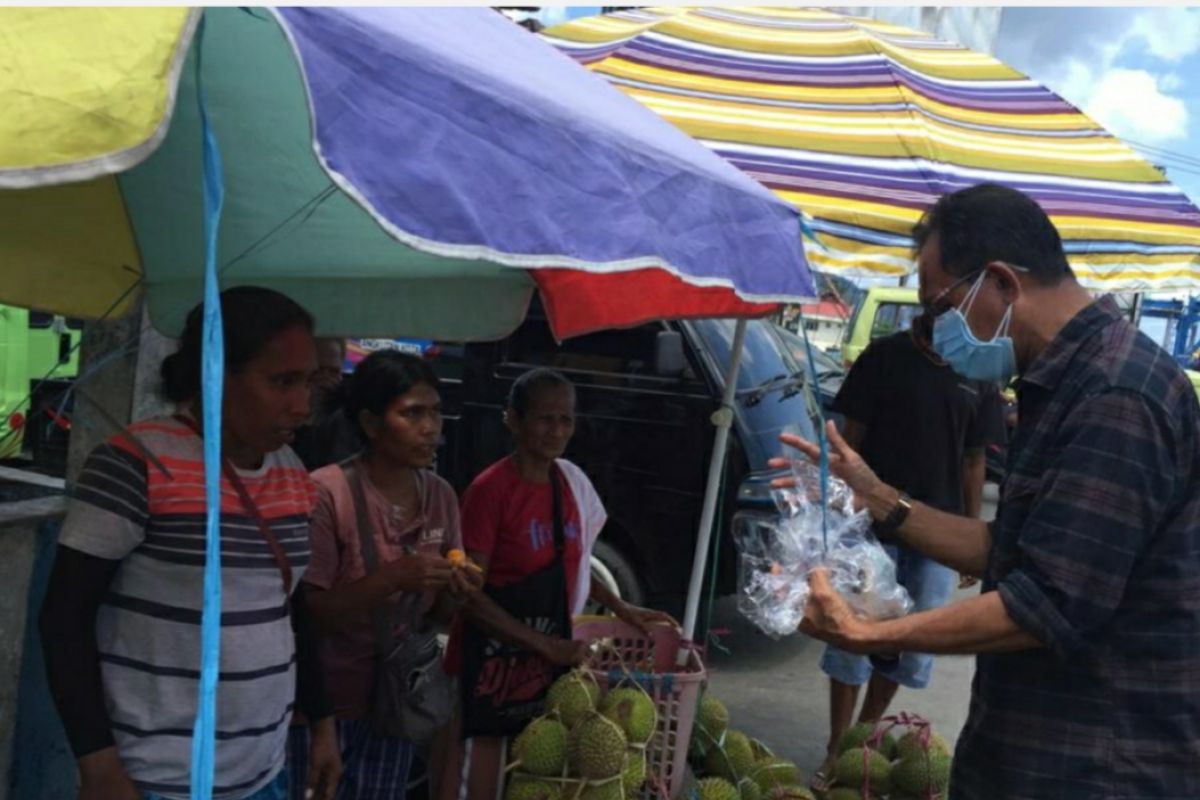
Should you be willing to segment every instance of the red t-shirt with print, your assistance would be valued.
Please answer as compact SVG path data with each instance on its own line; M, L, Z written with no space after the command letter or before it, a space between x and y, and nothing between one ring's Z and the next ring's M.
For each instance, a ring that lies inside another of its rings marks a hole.
M550 483L538 484L521 477L512 458L507 456L482 472L467 489L461 500L461 525L464 550L483 554L488 564L488 586L499 587L511 585L551 565L555 557L552 490ZM580 538L580 515L569 486L560 473L565 543L564 562L567 587L574 591L581 559ZM460 662L460 629L456 623L447 652L447 670L457 674Z

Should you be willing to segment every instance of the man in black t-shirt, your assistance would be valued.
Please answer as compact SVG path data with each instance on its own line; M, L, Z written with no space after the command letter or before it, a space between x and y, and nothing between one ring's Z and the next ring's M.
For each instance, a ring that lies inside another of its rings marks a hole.
M885 482L923 502L950 513L979 516L981 506L986 447L1003 441L1004 433L999 389L993 385L960 379L932 350L930 321L924 316L914 319L913 328L872 342L853 365L833 405L845 417L844 438ZM872 720L882 717L900 685L923 689L929 682L933 656L906 652L897 659L870 661L867 657L846 653L830 646L820 665L831 681L831 713L830 758L834 756L839 739L850 724L862 684L869 683L859 720ZM899 581L908 591L918 611L945 604L954 588L955 576L951 570L902 546L885 545L896 561ZM813 783L822 784L833 763L828 760Z

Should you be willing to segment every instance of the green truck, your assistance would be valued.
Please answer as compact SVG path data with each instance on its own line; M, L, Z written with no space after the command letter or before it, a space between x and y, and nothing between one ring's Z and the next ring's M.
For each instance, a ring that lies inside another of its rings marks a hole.
M873 340L887 336L897 331L910 328L912 321L922 312L917 289L908 287L871 287L866 291L852 317L847 329L845 342L841 351L844 364L849 367Z
M16 458L28 450L33 442L27 432L31 426L31 410L33 397L49 396L42 391L47 385L60 387L78 374L78 345L81 334L81 323L61 317L11 306L0 305L0 459ZM35 416L35 424L51 422L52 418L44 413Z

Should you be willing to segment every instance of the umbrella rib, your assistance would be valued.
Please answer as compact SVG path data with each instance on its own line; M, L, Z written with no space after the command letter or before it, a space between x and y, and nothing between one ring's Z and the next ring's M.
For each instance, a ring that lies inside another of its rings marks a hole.
M318 209L337 192L337 187L331 181L319 192L269 230L240 253L222 266L219 271L222 276L232 266L263 247L273 237L292 221L303 215L299 224L304 225Z

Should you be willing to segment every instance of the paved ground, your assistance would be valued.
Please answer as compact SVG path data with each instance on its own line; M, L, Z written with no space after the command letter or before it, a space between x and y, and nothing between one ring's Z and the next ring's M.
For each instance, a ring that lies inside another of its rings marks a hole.
M827 681L818 666L824 645L799 634L776 641L760 633L737 612L734 597L719 602L712 627L731 629L721 640L729 653L709 649L710 690L728 705L734 727L764 741L779 754L796 762L808 776L821 763L828 733L828 704ZM942 657L936 660L931 687L919 692L901 688L891 710L908 710L929 718L936 731L953 743L965 720L974 665L974 657ZM994 514L994 486L986 494L985 518ZM959 594L965 597L974 589Z

